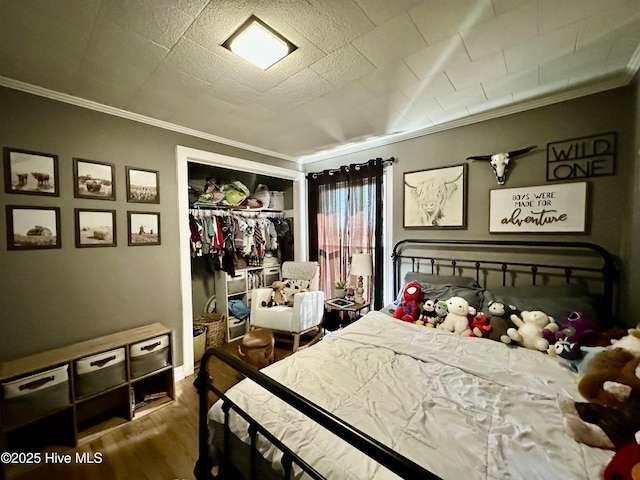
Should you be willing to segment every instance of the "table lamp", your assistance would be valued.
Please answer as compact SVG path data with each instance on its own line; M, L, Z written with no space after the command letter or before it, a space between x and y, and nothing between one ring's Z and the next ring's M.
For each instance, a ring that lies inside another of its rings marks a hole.
M356 304L361 304L365 303L365 299L363 297L364 290L363 285L363 276L369 276L373 274L372 257L370 254L365 254L361 253L359 254L353 254L352 256L350 273L353 275L358 276L358 282L354 300Z

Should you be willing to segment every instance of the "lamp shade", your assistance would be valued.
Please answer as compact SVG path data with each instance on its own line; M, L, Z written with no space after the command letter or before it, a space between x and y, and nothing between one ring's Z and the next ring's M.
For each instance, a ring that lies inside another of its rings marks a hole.
M357 276L369 276L373 274L372 257L370 254L353 254L352 256L350 274Z

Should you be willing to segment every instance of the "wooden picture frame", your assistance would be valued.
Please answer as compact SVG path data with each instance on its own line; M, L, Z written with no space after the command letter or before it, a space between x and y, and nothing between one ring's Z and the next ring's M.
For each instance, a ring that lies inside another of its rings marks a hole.
M73 158L74 180L74 197L81 198L115 201L116 197L115 188L115 168L114 164L109 163L77 158Z
M41 195L59 197L58 159L57 155L13 148L3 147L5 192L12 194Z
M467 197L466 164L460 164L451 166L408 172L404 172L403 217L403 228L408 229L465 229L467 224L466 218L467 214L466 201Z
M142 246L161 245L161 240L160 213L156 212L127 211L128 241L128 246Z
M7 246L7 250L24 250L57 249L61 248L60 207L55 207L12 205L6 205Z
M489 233L587 233L588 223L588 182L574 182L562 184L549 184L537 186L491 190L489 202Z
M159 179L159 171L126 166L126 178L127 202L134 203L160 204Z
M112 247L117 246L116 221L116 210L87 209L75 208L75 223L76 247L81 248L104 247Z

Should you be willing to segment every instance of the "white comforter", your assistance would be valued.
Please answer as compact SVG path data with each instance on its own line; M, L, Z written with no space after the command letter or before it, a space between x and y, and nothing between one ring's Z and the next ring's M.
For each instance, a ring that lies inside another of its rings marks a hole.
M464 337L399 321L379 312L371 312L357 322L325 338L318 344L288 357L261 371L445 479L562 479L597 479L612 456L611 452L591 448L576 442L564 429L556 400L561 396L580 400L574 374L546 354L521 348L511 348L490 340ZM382 480L397 477L249 380L245 380L228 392L229 396L291 447L318 471L330 479ZM263 439L259 444L262 454L275 465L282 455ZM246 427L238 417L231 414L231 429L238 437L248 442ZM210 421L222 422L223 417L218 402L209 412Z

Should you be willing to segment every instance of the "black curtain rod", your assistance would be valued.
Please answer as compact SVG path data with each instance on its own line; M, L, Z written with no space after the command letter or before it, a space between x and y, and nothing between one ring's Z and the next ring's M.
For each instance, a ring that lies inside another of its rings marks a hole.
M396 160L394 156L384 160L380 157L378 157L374 160L381 160L382 165L393 164ZM313 172L306 175L316 177L324 174L324 172ZM340 171L340 167L336 169L329 169L328 172L330 175L336 173ZM355 164L355 167L363 167L368 165L368 162L359 164ZM371 159L370 161L375 159Z

